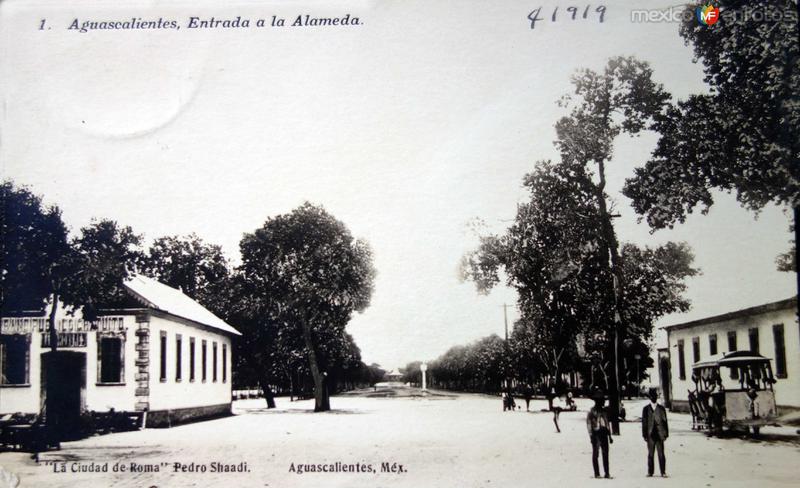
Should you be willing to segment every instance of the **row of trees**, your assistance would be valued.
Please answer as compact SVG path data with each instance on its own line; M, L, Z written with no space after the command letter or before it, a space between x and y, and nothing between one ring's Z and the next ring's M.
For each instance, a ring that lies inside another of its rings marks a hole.
M143 273L180 290L241 330L243 337L236 342L237 353L233 379L236 386L259 384L265 390L269 407L274 407L273 388L299 395L314 391L316 410L329 410L329 395L338 389L376 383L385 373L376 365L363 364L359 348L344 328L354 312L365 310L369 303L375 274L370 249L365 242L354 239L345 225L319 207L307 203L288 214L270 218L254 232L245 234L240 245L242 265L233 268L219 246L206 243L196 235L160 237L145 251L142 236L112 220L94 221L71 237L57 206L45 206L39 196L6 180L0 187L2 210L2 273L0 277L0 312L49 309L51 346L57 348L55 317L59 303L93 321L102 309L123 306L128 299L121 284L132 274Z
M609 386L609 363L597 356L597 352L577 347L567 347L568 353L559 361L557 371L546 354L542 353L534 335L535 327L521 319L514 326L513 333L507 342L496 335L487 336L467 345L454 346L435 360L428 362L427 381L429 387L450 390L489 393L499 393L512 385L516 387L527 385L538 391L554 388L561 394L569 385L569 377L582 379L579 384L571 385L588 393L596 389L607 390ZM631 367L627 368L623 382L631 391L646 378L646 370L654 365L647 345L639 340L629 339L623 345L622 352L623 362ZM421 385L421 361L413 361L403 368L403 381L415 385Z

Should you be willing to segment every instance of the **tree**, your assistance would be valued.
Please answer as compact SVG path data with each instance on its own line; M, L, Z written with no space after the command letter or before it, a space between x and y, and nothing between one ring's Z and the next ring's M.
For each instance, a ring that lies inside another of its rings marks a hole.
M654 116L661 112L670 96L652 80L652 71L647 64L632 58L612 58L602 72L583 70L572 78L576 93L561 100L562 106L569 108L571 112L556 123L557 139L555 143L561 154L560 163L538 162L536 171L525 177L525 183L531 192L531 202L518 206L517 218L505 236L483 238L478 251L466 257L464 277L474 280L481 290L498 282L497 268L505 268L509 286L517 288L521 314L530 320L551 371L558 373L559 362L579 334L593 339L592 344L603 349L602 354L611 360L613 371L609 385L614 430L618 433L619 388L622 364L620 345L626 333L636 333L628 322L633 314L626 309L634 303L626 298L624 265L612 220L615 215L606 188L605 166L612 160L614 139L621 134L635 135L649 127Z
M614 229L606 189L605 166L611 161L613 154L613 143L617 136L623 133L636 135L649 126L653 117L660 112L670 97L659 85L652 81L652 71L648 64L632 58L612 58L602 73L584 70L574 77L576 104L571 97L566 97L564 106L572 106L570 115L562 118L556 125L557 137L556 145L561 153L562 163L578 166L594 177L587 187L594 195L598 208L601 231L598 243L603 255L607 257L607 266L612 279L610 284L613 291L613 320L615 325L612 332L614 365L613 381L610 387L610 401L613 430L618 434L619 386L621 362L619 351L624 332L623 315L624 286L617 238Z
M220 246L206 243L194 233L184 237L168 236L156 239L151 246L145 261L144 271L156 279L174 288L178 288L188 296L197 301L220 317L224 317L229 308L230 274L230 266Z
M524 384L528 385L532 385L539 382L547 370L547 365L544 364L543 358L538 352L539 345L534 322L525 318L521 318L515 322L509 342L510 346L511 365L513 377Z
M661 135L650 160L627 181L623 193L631 199L635 210L644 217L654 230L680 224L698 205L705 214L713 203L713 189L736 193L737 200L745 207L756 212L771 203L792 209L794 216L794 249L778 259L779 269L796 271L800 210L800 107L800 45L798 41L798 22L797 1L780 0L770 2L720 1L721 19L712 27L701 26L690 14L680 28L680 35L693 46L695 57L703 63L708 92L692 96L669 107L656 121L655 128ZM776 19L768 23L762 19Z
M11 181L4 181L0 186L0 206L2 210L2 238L0 242L2 249L2 269L0 273L0 309L3 313L44 308L46 300L50 298L49 330L52 350L57 350L55 318L61 292L67 277L71 274L73 257L71 248L67 238L67 228L61 218L61 210L55 206L43 206L41 198L25 188L16 187Z
M315 411L330 410L328 377L334 348L344 343L344 330L353 313L363 311L369 305L375 273L370 249L365 242L354 239L345 225L329 214L321 207L306 203L290 213L268 219L261 228L243 237L240 246L243 261L240 270L251 294L251 300L280 331L300 340L314 380Z
M290 385L293 380L293 367L296 362L294 353L299 346L297 340L280 327L277 321L272 319L269 301L260 299L259 294L263 291L256 288L256 284L245 279L240 269L236 271L229 283L229 289L226 294L230 299L225 318L236 324L242 335L234 344L236 364L234 371L236 382L241 386L259 385L263 391L268 408L276 408L273 386L281 381L286 374Z
M421 385L422 381L422 373L421 369L422 361L412 361L399 371L403 374L402 380L404 383L408 383L412 385Z
M137 269L142 257L138 249L141 239L128 227L121 228L113 221L103 220L81 229L80 236L70 241L58 207L43 207L41 198L24 188L17 188L10 182L4 182L0 187L3 214L2 231L2 312L44 308L45 302L49 299L50 309L48 318L51 349L55 351L58 345L55 318L60 303L73 310L82 307L84 318L94 321L99 307L119 305L126 297L121 285L129 273Z
M387 371L378 364L373 363L365 367L365 381L369 386L373 386L377 383L381 381L385 375Z
M141 269L144 257L140 247L142 239L128 226L119 226L115 220L102 219L82 228L78 237L72 241L74 256L73 272L66 278L68 285L61 293L66 305L81 307L85 320L96 320L99 309L122 306L128 297L122 285L128 277Z

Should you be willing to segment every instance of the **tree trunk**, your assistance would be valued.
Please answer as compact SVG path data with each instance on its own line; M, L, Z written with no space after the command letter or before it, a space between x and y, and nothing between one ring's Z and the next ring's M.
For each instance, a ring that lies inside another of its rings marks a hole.
M326 376L324 372L320 371L318 364L315 350L311 332L311 325L307 322L303 322L303 334L308 356L309 364L314 383L315 408L314 412L330 411L330 404L328 394Z
M604 189L606 184L603 160L598 162L598 170L599 184L595 187L602 223L602 231L609 258L609 267L613 280L614 322L612 332L613 373L610 378L609 393L609 409L612 431L613 435L619 435L620 385L621 368L619 351L623 333L621 308L623 291L622 277L618 244L605 197Z
M260 385L264 393L264 395L267 405L268 409L276 408L276 406L273 392L267 379L268 378L262 378L260 381Z
M50 341L51 351L56 352L57 350L58 336L56 328L56 314L58 305L59 297L57 293L53 293L53 301L50 312L48 322L48 326Z

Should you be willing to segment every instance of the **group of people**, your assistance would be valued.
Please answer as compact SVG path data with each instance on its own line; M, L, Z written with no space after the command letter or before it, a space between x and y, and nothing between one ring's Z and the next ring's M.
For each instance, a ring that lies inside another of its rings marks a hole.
M664 443L669 435L666 409L658 403L657 390L650 390L649 395L650 402L643 408L641 419L642 435L644 440L647 444L648 453L647 460L647 476L652 477L654 473L654 456L657 451L661 477L666 477L666 460L664 452ZM594 405L589 411L586 421L592 447L592 463L595 477L600 478L598 458L602 453L603 472L605 478L610 478L609 465L609 444L613 444L611 433L609 417L604 405L606 400L603 395L599 394L594 396Z
M649 391L649 403L643 408L641 418L642 436L647 445L647 476L651 478L654 474L656 452L661 476L666 477L666 460L664 452L664 444L669 434L666 410L658 401L658 392L654 389ZM605 405L605 398L601 391L593 395L594 405L588 412L586 423L592 447L592 464L595 478L600 478L599 459L601 456L604 478L610 478L609 465L609 445L613 443L610 420ZM557 394L555 388L550 388L547 392L548 410L554 413L553 421L557 432L561 432L558 421L560 413L565 410L576 410L576 405L571 392L566 392L562 397ZM518 408L511 391L502 392L503 411L512 411ZM526 411L529 411L533 390L527 385L522 391L526 406ZM621 407L620 420L625 421L624 407Z

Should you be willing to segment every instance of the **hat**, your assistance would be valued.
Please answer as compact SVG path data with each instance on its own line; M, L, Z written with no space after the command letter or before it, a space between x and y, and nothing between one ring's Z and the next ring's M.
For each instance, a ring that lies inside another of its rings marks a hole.
M648 398L654 401L658 399L658 393L656 389L654 388L653 388L648 391Z
M592 394L591 398L596 401L599 400L604 400L606 399L603 391L598 389Z

